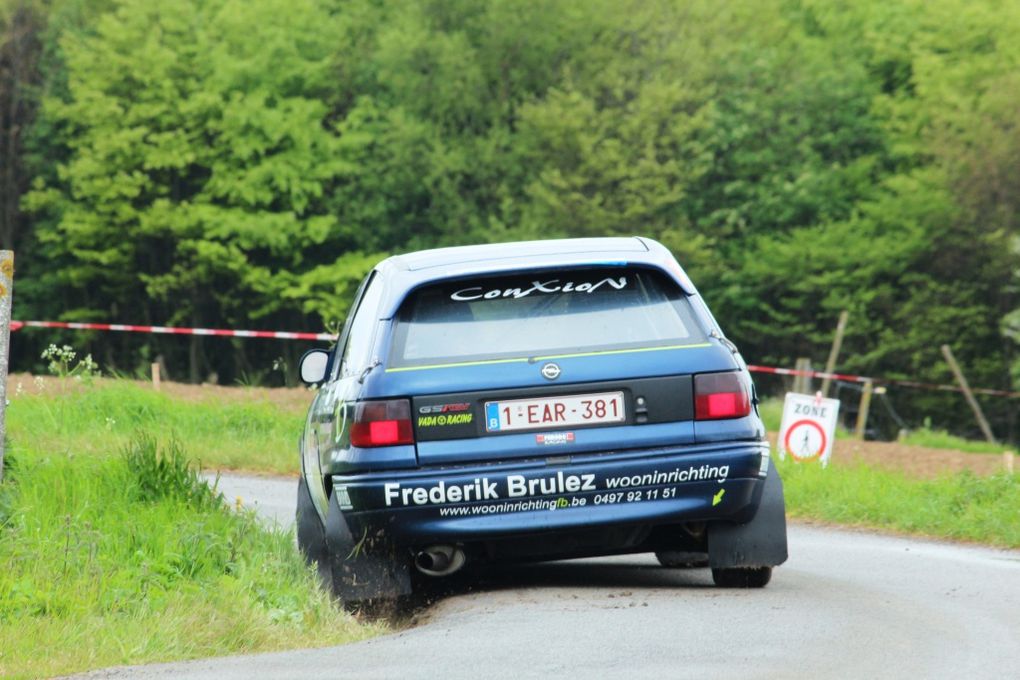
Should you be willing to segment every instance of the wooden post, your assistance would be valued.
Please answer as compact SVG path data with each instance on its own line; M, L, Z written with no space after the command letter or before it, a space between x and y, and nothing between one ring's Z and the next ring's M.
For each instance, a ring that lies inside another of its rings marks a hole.
M835 333L834 339L826 365L825 372L830 374L834 372L836 364L841 347L848 319L848 310L843 310L840 314ZM827 377L823 379L821 390L824 396L828 397L831 379Z
M157 361L151 364L151 373L152 385L155 390L159 391L161 386L161 372L160 365Z
M869 380L865 382L860 401L855 430L855 438L859 440L864 440L872 395L874 390L874 386L872 381Z
M2 481L6 438L6 399L12 299L14 272L14 252L7 250L0 250L0 481Z
M1008 450L1003 453L1004 465L1005 472L1011 475L1014 473L1014 455L1012 451Z
M941 346L942 352L974 413L980 427L985 437L988 442L994 443L995 439L988 423L983 413L970 388L968 383L953 354L949 346L945 344Z
M803 394L811 394L811 377L802 375L796 375L793 384L793 392ZM811 367L810 358L801 357L796 359L795 370L800 371L810 371Z

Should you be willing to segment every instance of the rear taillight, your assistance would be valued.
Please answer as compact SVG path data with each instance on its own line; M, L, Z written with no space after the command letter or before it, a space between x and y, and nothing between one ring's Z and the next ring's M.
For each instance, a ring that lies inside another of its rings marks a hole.
M359 402L355 408L354 419L351 429L351 442L353 446L364 448L408 444L414 443L413 427L410 417L410 401L405 399Z
M743 417L749 415L751 408L749 395L740 373L723 373L694 375L695 401L695 420L713 420Z

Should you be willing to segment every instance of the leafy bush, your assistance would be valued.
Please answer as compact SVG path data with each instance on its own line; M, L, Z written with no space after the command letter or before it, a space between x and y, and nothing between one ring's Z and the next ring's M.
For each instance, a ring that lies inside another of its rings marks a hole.
M83 358L76 361L77 353L71 346L67 345L60 347L51 343L41 354L42 359L48 361L48 369L51 374L58 377L72 377L79 380L90 379L100 374L99 369L91 354L87 354Z

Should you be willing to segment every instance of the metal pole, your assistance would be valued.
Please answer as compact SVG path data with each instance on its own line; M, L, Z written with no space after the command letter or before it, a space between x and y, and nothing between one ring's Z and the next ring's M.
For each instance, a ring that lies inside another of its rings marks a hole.
M993 443L995 442L995 438L979 404L976 400L967 381L954 356L949 346L944 344L941 347L942 352L974 413L980 427L987 441Z
M825 372L829 374L834 372L836 364L840 351L848 319L848 310L843 310L840 314L835 333L834 339L826 365ZM824 396L828 397L831 379L827 377L823 379L821 390Z
M0 482L3 477L6 436L6 397L10 334L11 308L14 272L14 252L7 250L0 250Z
M869 414L871 400L874 387L873 382L869 380L865 382L860 401L855 430L855 438L859 440L864 440L865 436L866 426Z

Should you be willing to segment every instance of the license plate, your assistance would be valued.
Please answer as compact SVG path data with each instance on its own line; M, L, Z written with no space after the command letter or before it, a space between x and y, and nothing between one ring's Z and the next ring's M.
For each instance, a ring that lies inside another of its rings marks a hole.
M486 418L486 431L491 432L501 432L624 422L626 418L623 391L605 393L487 402L485 406Z

